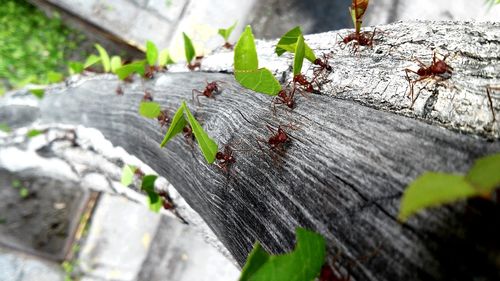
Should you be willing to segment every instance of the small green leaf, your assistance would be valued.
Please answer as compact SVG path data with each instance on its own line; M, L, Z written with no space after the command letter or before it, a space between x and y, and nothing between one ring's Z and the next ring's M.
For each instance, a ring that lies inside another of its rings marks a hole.
M30 129L27 133L27 137L30 138L32 138L39 135L43 134L44 132L39 130L33 129L31 131Z
M303 35L301 30L298 25L283 35L280 39L275 49L275 53L279 56L286 52L295 53L297 40L298 40L299 36ZM305 58L312 62L316 61L316 56L310 47L304 42L305 54L304 53Z
M157 176L155 175L145 175L142 180L141 189L149 193L154 193L155 191L154 184L157 178Z
M479 192L484 193L489 193L494 189L500 187L500 153L488 156L476 160L472 168L468 172L466 176L466 180L474 186Z
M2 131L6 133L10 133L11 132L11 128L6 124L4 123L0 123L0 131Z
M171 58L169 54L169 53L168 49L164 49L159 53L158 62L158 66L162 67L166 65L173 64L175 63Z
M304 49L305 51L304 43L304 39L302 35L300 35L297 42L296 47L294 59L293 72L294 76L295 76L301 73L304 57Z
M49 83L57 83L63 80L64 77L62 73L51 71L50 70L47 74L47 79Z
M140 104L139 111L140 115L145 117L153 119L158 117L160 115L161 111L161 107L159 103L155 102L141 102Z
M68 63L68 67L70 75L78 74L82 72L83 72L84 68L85 68L83 63L76 61L71 61L69 62Z
M101 61L101 58L93 54L91 54L86 60L84 64L84 67L85 69Z
M469 184L463 176L442 173L426 172L410 184L405 191L401 202L399 215L398 217L400 221L405 221L412 215L423 209L438 206L445 204L450 203L473 196L477 195L477 191L473 186Z
M244 87L258 92L270 95L277 95L281 88L281 86L278 81L268 69L264 68L258 69L258 59L253 34L250 26L247 26L235 46L234 57L235 79Z
M184 107L181 105L175 114L173 118L170 126L163 140L160 145L160 147L164 147L174 136L182 132L184 127L185 127L187 122L184 117Z
M21 181L17 179L16 179L11 182L11 186L14 188L20 188L22 185Z
M104 72L110 72L111 69L110 60L109 56L107 52L101 45L97 44L95 44L95 48L98 50L103 68Z
M263 281L307 281L314 280L319 274L324 263L326 250L325 248L326 244L324 238L318 234L298 227L297 232L297 241L296 248L290 253L282 255L271 256L267 256L264 250L258 248L252 252L243 270L240 281L252 281L256 280ZM249 262L254 263L256 264L249 264Z
M126 165L123 167L121 179L121 184L125 186L129 186L133 182L134 174L137 169L135 166L127 165Z
M146 55L147 61L150 66L154 66L158 57L158 50L156 46L153 42L148 40L146 44Z
M215 161L215 156L218 151L218 146L215 141L211 139L198 122L191 113L185 102L181 105L183 106L189 123L193 131L196 140L206 160L210 164Z
M29 194L29 190L27 188L23 187L19 190L19 194L21 198L26 198Z
M142 76L144 75L145 69L145 61L137 61L132 63L124 65L115 70L120 80L123 80L133 73L136 73Z
M122 66L122 61L120 57L118 56L113 56L111 59L110 64L112 73L116 73L116 70Z
M233 25L226 29L220 29L218 30L218 34L222 36L226 42L228 41L230 36L237 24L237 20Z
M195 56L195 50L192 43L191 39L183 32L184 43L185 53L186 59L188 63L192 63L191 62Z
M161 209L163 205L163 203L162 199L157 193L153 192L148 192L148 205L150 210L156 213L158 213Z
M33 88L28 90L35 96L40 99L42 99L44 97L45 89L41 88Z

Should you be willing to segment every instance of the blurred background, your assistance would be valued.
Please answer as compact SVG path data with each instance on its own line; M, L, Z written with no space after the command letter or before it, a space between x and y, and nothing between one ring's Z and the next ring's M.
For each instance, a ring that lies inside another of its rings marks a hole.
M200 235L174 218L150 212L145 205L117 196L69 187L63 182L26 178L0 169L0 274L0 281L61 280L236 280L240 271L232 262L206 243ZM47 84L60 73L68 75L68 61L82 61L95 52L94 44L99 43L111 54L119 55L128 60L143 59L146 40L152 40L160 49L168 48L174 61L184 60L182 31L192 38L199 55L206 55L223 44L223 38L217 35L218 28L227 28L237 21L237 26L229 41L234 43L245 25L251 24L256 38L265 39L277 38L294 26L299 25L308 34L353 27L348 10L351 0L219 0L205 1L184 0L0 0L0 98L6 91L30 84ZM437 20L500 21L500 5L492 4L497 0L460 0L446 1L424 0L405 1L395 0L372 0L363 25L380 25L402 20Z

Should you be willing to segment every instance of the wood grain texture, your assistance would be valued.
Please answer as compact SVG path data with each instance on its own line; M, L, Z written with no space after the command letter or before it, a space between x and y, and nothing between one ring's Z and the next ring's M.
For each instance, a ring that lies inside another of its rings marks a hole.
M25 98L21 95L9 97L9 102L0 103L0 111L17 103L16 114L39 116L42 124L57 123L80 124L98 129L115 144L122 146L169 180L193 208L198 211L241 265L256 239L274 254L293 248L295 227L302 226L317 231L326 237L331 258L340 251L342 264L358 280L497 280L500 276L499 207L491 203L475 200L422 213L403 225L395 221L402 192L407 184L424 171L465 172L476 158L500 151L500 142L494 138L490 141L475 134L464 134L388 111L382 99L369 106L355 96L370 100L370 93L353 81L349 91L354 98L346 98L347 92L342 95L311 95L297 98L297 108L292 112L280 108L273 114L270 97L253 93L240 87L229 73L168 73L156 76L152 81L123 85L125 96L117 96L114 91L119 82L110 75L74 79L67 87L54 87L38 105L20 106ZM188 105L203 121L205 130L220 144L233 143L237 161L228 176L214 165L207 165L197 147L192 147L180 136L162 150L159 145L166 130L153 121L140 117L136 111L145 88L152 92L155 100L173 113L183 100L191 101L191 89L203 89L206 80L221 80L226 82L216 100L200 98L202 106ZM276 157L266 149L258 149L256 138L269 138L266 123L273 126L293 124L296 130L287 130L292 139L284 157ZM381 95L399 95L404 99L406 87L380 89ZM466 90L478 87L475 81L463 84ZM368 260L357 259L377 250L377 254ZM392 77L380 72L378 76L383 80Z

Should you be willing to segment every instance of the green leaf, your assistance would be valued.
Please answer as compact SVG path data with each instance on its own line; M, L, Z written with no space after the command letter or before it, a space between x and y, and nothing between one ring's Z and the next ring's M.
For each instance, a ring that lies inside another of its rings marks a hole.
M183 106L189 123L192 129L197 142L206 160L210 164L215 161L215 156L218 151L218 146L215 141L211 139L191 113L185 102L181 105Z
M122 61L120 57L118 56L113 56L111 59L110 63L111 71L112 73L116 73L117 69L121 67L122 65Z
M20 188L22 185L21 181L17 179L13 180L12 179L11 186L14 188Z
M110 72L111 68L110 64L110 60L109 56L107 52L101 45L97 44L95 44L95 48L98 50L101 61L103 68L104 72Z
M29 190L27 188L23 187L19 190L19 194L21 198L26 198L29 194Z
M62 81L64 77L62 73L51 71L50 70L47 74L47 79L49 83L57 83Z
M145 61L137 61L132 63L124 65L115 70L120 80L123 80L133 73L136 73L142 76L144 75L145 69Z
M183 32L183 34L185 53L186 59L188 63L192 63L191 62L195 56L195 50L192 43L191 39Z
M83 63L76 61L71 61L69 62L68 63L68 67L70 75L78 74L82 72L83 72L84 68L84 63Z
M303 35L301 30L298 25L283 35L280 39L275 49L275 53L279 56L286 52L295 53L297 40L298 40L299 36ZM310 62L314 62L316 60L316 56L310 47L304 42L305 53L304 55Z
M466 176L466 180L470 183L481 193L489 193L494 189L500 187L500 153L488 156L476 160L472 168L468 172Z
M222 36L226 42L227 42L230 36L237 24L237 20L233 25L226 29L220 29L218 30L218 34Z
M141 116L145 116L144 117L153 119L158 117L160 115L161 111L161 107L159 103L155 102L141 102L139 108L139 112Z
M150 210L156 213L158 213L161 209L163 205L163 203L162 199L157 193L153 192L148 192L148 205Z
M121 179L121 184L125 186L129 186L133 182L134 174L137 169L135 166L127 165L126 165L123 167Z
M181 105L175 114L173 118L170 126L163 140L160 145L160 147L164 147L174 136L182 132L184 127L185 127L187 122L184 117L184 107Z
M410 184L405 191L401 202L399 215L398 217L400 221L405 221L412 215L423 209L442 205L477 195L476 189L466 181L465 176L431 172L426 172Z
M41 88L33 88L28 90L35 96L40 99L42 99L44 97L45 89Z
M235 46L234 57L235 79L244 87L258 92L270 95L277 95L281 88L281 86L278 81L268 69L264 68L258 69L258 59L253 34L250 26L247 26Z
M6 124L4 123L0 123L0 131L2 131L6 133L10 133L11 132L11 128Z
M270 256L266 256L266 252L260 249L253 250L243 270L240 281L304 281L314 280L319 274L324 263L326 250L325 248L326 244L324 238L320 235L302 228L298 228L296 232L297 242L296 248L290 253L282 255ZM249 264L249 262L254 263L256 264Z
M93 54L91 54L86 60L84 64L84 67L85 69L101 61L101 58Z
M155 193L155 191L154 184L157 178L157 176L155 175L145 175L142 180L141 189L149 193L151 193L149 192Z
M156 46L153 42L148 40L146 44L146 55L147 61L150 66L154 66L158 57L158 50Z
M169 54L169 53L168 49L163 49L159 54L158 62L158 66L162 67L169 64L173 64L175 63L171 58Z
M297 42L296 47L294 59L293 72L294 76L300 74L303 65L305 45L304 43L304 39L302 35L300 35Z
M33 129L31 131L30 129L27 133L27 137L30 138L43 134L44 132L39 130Z

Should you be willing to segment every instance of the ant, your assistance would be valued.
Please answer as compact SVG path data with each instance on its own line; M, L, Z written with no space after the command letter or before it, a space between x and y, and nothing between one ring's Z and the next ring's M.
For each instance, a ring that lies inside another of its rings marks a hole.
M260 142L266 143L269 147L270 150L276 152L284 152L285 148L284 145L290 141L290 138L282 127L282 125L279 125L277 129L275 129L269 125L265 125L272 134L269 138L268 140L257 138L257 143L260 149L263 150L260 144Z
M173 201L169 195L166 191L159 191L158 194L163 200L162 199L164 209L169 210L174 209L175 205L174 205Z
M290 108L291 109L293 109L295 106L294 95L295 89L291 91L289 95L285 89L282 89L274 99L273 102L273 106L274 112L276 112L276 108L275 105L278 104L284 104Z
M428 66L421 62L420 60L416 59L417 62L421 67L416 71L406 68L405 71L407 80L410 86L410 93L412 101L412 106L415 101L414 96L414 87L417 82L424 80L428 78L434 78L439 77L444 78L440 75L443 75L447 73L451 75L453 70L454 69L445 62L449 55L450 54L443 56L443 60L437 59L435 51L434 53L432 63L432 64ZM413 80L409 77L409 73L418 74L419 78Z
M495 91L496 90L500 90L500 86L498 85L489 85L487 86L486 87L487 95L489 103L493 118L493 122L496 121L495 110L494 112L493 102L491 96L491 92Z
M153 101L153 97L149 91L145 90L144 93L142 100L145 101L153 102L151 101Z
M313 64L319 67L315 67L313 71L316 75L317 76L322 72L325 70L328 72L330 72L333 70L331 66L331 65L328 64L328 61L329 57L325 54L323 54L323 60L320 58L316 58Z
M155 65L153 66L148 65L148 66L145 67L144 77L148 79L154 78L153 77L155 72L162 72L167 69L165 68L167 67L160 67Z
M231 50L233 50L234 46L234 45L228 42L224 42L226 43L222 46L225 48Z
M198 69L201 68L201 60L202 60L204 56L200 55L202 56L196 56L194 62L192 63L188 63L188 66L187 64L188 69L192 71L198 68Z
M190 125L186 125L183 129L183 131L184 137L187 143L192 146L195 138L194 137L193 131Z
M118 96L122 96L124 93L122 87L119 85L118 85L115 91Z
M354 53L358 50L359 46L366 46L371 48L373 47L373 43L376 32L376 27L373 31L371 36L369 37L365 34L369 34L369 32L357 33L359 32L354 32L342 38L342 42L345 44L348 44L353 41L355 42L353 46Z
M310 93L311 93L314 91L312 83L314 80L310 82L308 81L307 80L305 76L300 73L293 77L293 82L305 87L305 90Z
M223 81L213 81L209 83L207 80L206 84L207 84L202 93L201 91L194 89L193 88L192 93L193 103L194 101L195 95L196 97L196 99L199 105L199 96L204 96L208 98L212 98L215 99L215 93L219 93L219 87L218 83L226 83Z
M236 160L234 156L233 155L233 151L229 145L225 145L223 153L222 151L217 152L215 157L218 162L216 165L225 172L227 173L230 165L236 162Z
M169 111L165 109L164 111L163 109L157 117L157 119L161 127L162 127L169 123L170 122L170 118L168 112Z

